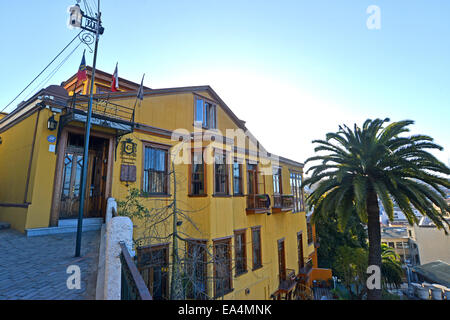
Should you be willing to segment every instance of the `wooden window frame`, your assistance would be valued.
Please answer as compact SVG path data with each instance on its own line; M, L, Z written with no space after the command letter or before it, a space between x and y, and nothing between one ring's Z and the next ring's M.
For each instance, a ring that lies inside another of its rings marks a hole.
M164 259L167 263L169 269L170 265L169 254L170 250L169 243L163 243L159 244L150 245L139 247L137 249L136 255L138 267L140 267L139 272L142 274L143 271L149 269L147 266L147 268L143 268L139 265L141 258L144 253L148 253L153 254L153 252L160 250L166 250L165 253L165 257ZM165 288L165 299L169 298L170 293L169 289L170 277L169 271L166 271L167 280ZM154 288L149 288L150 293L153 295L153 292Z
M202 115L201 128L205 129L206 130L213 130L217 129L217 103L203 96L198 95L194 95L194 111L193 120L194 126L200 126L200 121L196 121L197 113L197 101L201 100L203 102L202 105ZM213 110L214 116L211 116L211 111L207 111L209 110ZM205 104L210 104L209 108L206 108ZM208 121L205 127L205 121L204 123L205 118ZM210 125L214 123L214 126Z
M170 169L170 150L171 146L169 145L161 144L153 142L146 141L142 141L142 161L141 184L141 196L150 198L153 197L170 197L170 173L169 175ZM160 193L156 193L144 192L144 178L146 170L145 169L145 156L146 152L145 151L148 146L150 148L164 150L166 153L166 188L165 192Z
M250 177L250 172L255 173L254 176L255 179L253 187L254 189L254 193L252 194L258 194L259 190L258 171L258 163L251 163L247 160L246 166L247 180L247 194L251 194L249 191L250 182L249 175ZM251 170L250 171L249 166L255 166L255 170Z
M287 275L286 260L286 254L285 237L281 239L277 240L277 252L278 260L279 278L280 282L286 280ZM280 245L282 246L282 250L280 252ZM283 271L282 269L283 266Z
M272 177L273 183L273 190L275 195L279 195L283 194L282 177L282 167L280 166L278 166L273 168L273 173ZM278 177L278 186L279 192L275 192L275 175L277 175ZM277 173L275 174L275 171L276 169Z
M203 261L204 265L203 276L205 287L205 294L207 294L208 290L208 286L207 275L208 271L207 262L207 240L201 239L202 240L196 239L187 239L186 244L186 255L187 253L188 255L190 246L194 245L204 246L204 248L205 252ZM193 298L187 296L187 298L190 299L197 299L197 297L193 297ZM186 292L187 295L191 292ZM206 299L206 295L204 298Z
M262 255L261 226L256 226L251 228L252 236L252 269L253 271L259 269L263 267L262 259ZM255 254L255 247L256 249L255 242L255 236L254 232L257 231L258 233L259 246L259 250L257 253L257 255L259 263L255 264L255 258L254 260Z
M232 266L231 243L231 237L232 236L218 239L213 239L213 258L214 256L213 270L214 286L213 284L214 290L214 297L216 298L224 296L229 293L233 291L233 283ZM216 246L224 243L228 246L227 249L227 256L229 259L229 266L228 271L227 271L229 276L228 283L229 288L223 292L217 292L216 278L217 270L217 262L215 261L216 257Z
M95 85L95 93L98 94L103 94L107 93L112 92L110 87L108 87L104 85L96 83L94 83Z
M191 197L203 197L207 196L207 168L206 163L203 158L203 155L204 149L191 149L191 160L189 166L189 175L188 179L189 187L189 192L188 196ZM192 155L197 152L201 152L202 156L203 172L203 193L199 194L194 194L193 191L193 166L194 156Z
M304 267L304 263L303 240L303 231L301 231L297 233L297 250L298 262L299 272ZM300 245L301 243L301 247Z
M226 197L230 196L229 177L230 174L228 161L227 161L229 153L227 151L218 149L214 149L214 161L213 166L214 182L214 186L213 195L216 196L222 196ZM217 185L216 162L216 154L220 154L224 157L225 163L219 165L225 165L225 191L223 192L218 192L216 191Z
M312 223L307 221L307 241L308 245L311 245L314 241L313 231L313 227Z
M293 170L289 170L289 174L291 193L293 195L294 201L294 207L292 212L295 213L304 211L304 191L301 185L303 181L303 175L301 172ZM294 182L294 187L297 189L298 193L294 191L293 184L293 180ZM298 181L299 183L298 177L300 177L300 185L298 185ZM300 200L300 204L298 204L298 200Z
M243 164L242 160L239 160L239 158L235 158L233 159L232 170L232 176L233 192L233 196L242 196L244 195L243 188ZM239 167L239 188L240 192L236 193L235 190L235 177L234 172L235 174L234 165L237 163Z
M242 229L240 230L235 230L234 232L235 250L234 248L235 254L235 277L237 277L248 272L247 265L247 256L246 235L246 229ZM237 242L237 237L240 237L238 236L242 236L242 241L241 239L242 247L242 257L238 257ZM241 271L238 270L238 261L241 260L243 265Z

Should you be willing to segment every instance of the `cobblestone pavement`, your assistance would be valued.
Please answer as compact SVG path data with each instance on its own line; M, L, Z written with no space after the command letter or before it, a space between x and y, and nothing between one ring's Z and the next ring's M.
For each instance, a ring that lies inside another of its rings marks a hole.
M81 257L75 258L76 233L28 237L14 230L0 230L0 300L8 299L71 300L95 299L96 276L97 271L100 231L93 231L83 232L82 238ZM79 265L81 272L81 289L67 289L67 279L72 275L66 272L69 265Z

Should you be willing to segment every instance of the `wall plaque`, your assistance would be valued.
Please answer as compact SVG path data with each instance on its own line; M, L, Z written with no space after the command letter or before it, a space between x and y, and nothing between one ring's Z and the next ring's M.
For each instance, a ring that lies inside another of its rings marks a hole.
M135 165L123 164L121 166L120 180L126 182L135 182L136 180L136 167Z

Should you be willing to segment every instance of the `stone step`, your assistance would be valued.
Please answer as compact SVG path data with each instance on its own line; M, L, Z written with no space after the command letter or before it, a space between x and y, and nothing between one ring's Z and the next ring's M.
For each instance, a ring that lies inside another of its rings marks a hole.
M75 228L78 224L78 219L60 219L58 222L58 227L64 227L75 226ZM83 226L88 225L102 225L103 223L103 218L84 218L83 221Z
M4 222L0 221L0 230L5 229L9 229L10 227L10 223L6 222Z
M74 226L68 225L70 226L63 226L43 228L26 229L26 236L29 237L47 235L55 234L70 233L76 233L77 231L77 225L72 225ZM83 226L82 230L83 232L100 230L102 226L102 224L93 224L87 223L86 225L83 221Z

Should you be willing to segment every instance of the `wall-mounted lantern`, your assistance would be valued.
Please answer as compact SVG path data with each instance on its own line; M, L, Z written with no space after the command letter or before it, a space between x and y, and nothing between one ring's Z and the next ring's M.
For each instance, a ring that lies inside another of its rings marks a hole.
M49 130L54 131L52 130L56 130L58 122L54 119L54 115L52 115L48 120L48 121L47 125Z

